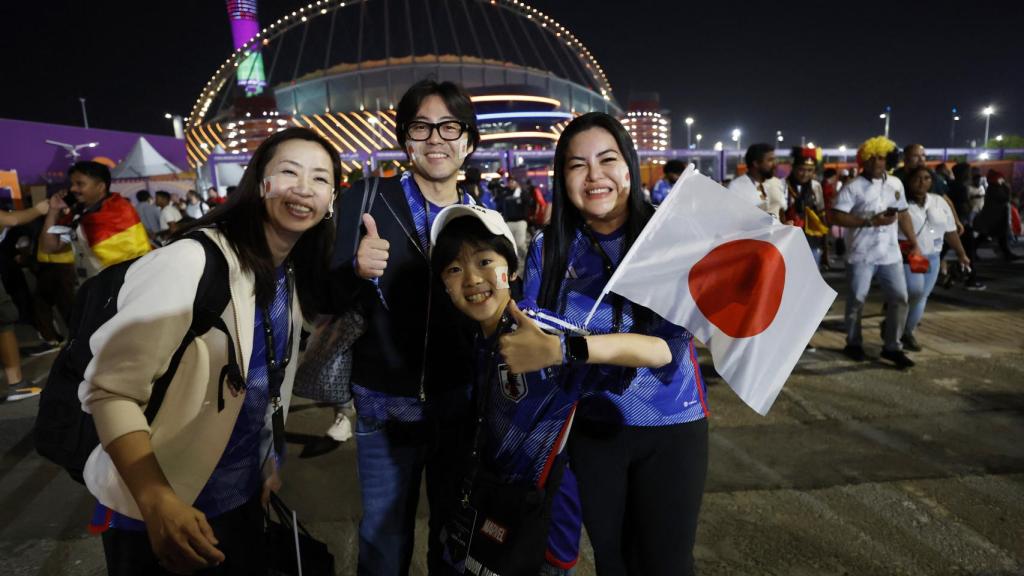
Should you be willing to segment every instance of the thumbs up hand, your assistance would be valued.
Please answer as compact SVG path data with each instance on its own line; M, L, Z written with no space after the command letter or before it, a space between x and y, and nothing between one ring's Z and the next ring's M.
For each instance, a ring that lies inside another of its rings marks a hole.
M362 222L367 232L360 241L356 254L355 271L358 276L364 279L378 278L382 276L387 265L390 243L380 237L373 217L368 213L362 215Z
M500 351L510 370L514 373L520 374L537 371L550 366L562 364L562 355L561 344L558 336L545 333L537 326L535 322L520 310L514 301L510 301L508 311L517 325L517 329L512 333L501 336L499 340Z

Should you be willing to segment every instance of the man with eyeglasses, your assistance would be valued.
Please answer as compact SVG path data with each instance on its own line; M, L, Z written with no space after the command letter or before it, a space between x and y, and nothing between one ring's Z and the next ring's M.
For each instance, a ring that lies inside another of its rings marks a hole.
M366 332L352 347L352 388L356 412L357 459L363 511L359 532L358 573L385 576L408 574L413 549L415 518L421 478L425 472L429 511L428 566L430 575L452 573L441 558L439 533L456 501L461 457L468 449L474 431L469 393L472 385L472 324L456 310L429 266L431 224L443 207L457 203L473 204L472 197L457 187L458 170L481 141L469 95L457 84L424 80L413 85L403 96L396 111L396 139L407 155L411 169L399 177L363 180L339 199L333 285L329 308L336 313L354 307L365 317Z

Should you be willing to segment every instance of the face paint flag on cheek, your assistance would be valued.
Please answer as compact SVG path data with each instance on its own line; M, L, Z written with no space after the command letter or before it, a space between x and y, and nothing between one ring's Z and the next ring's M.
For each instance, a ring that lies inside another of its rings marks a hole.
M272 176L267 176L262 180L261 197L267 199L283 196L285 195L285 191L279 182L275 182L275 178Z
M495 289L509 289L510 287L508 271L508 266L496 266L494 269L496 276L494 283Z

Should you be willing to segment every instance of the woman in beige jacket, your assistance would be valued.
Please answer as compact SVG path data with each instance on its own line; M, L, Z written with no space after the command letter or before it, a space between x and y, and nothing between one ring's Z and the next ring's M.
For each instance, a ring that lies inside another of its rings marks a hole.
M138 260L128 271L118 297L118 312L89 340L94 356L79 391L85 409L92 413L101 442L89 459L84 473L87 486L96 498L109 574L209 573L214 574L250 574L263 572L261 502L281 484L276 471L283 451L283 424L293 381L303 314L310 315L317 279L325 276L333 239L333 203L341 174L339 162L329 143L308 129L293 128L271 135L256 151L235 192L222 205L179 233L179 240ZM191 323L193 306L205 265L206 250L195 240L184 236L190 233L206 234L222 252L227 263L227 287L231 298L221 315L226 331L214 330L197 336L182 355L154 420L147 422L144 412L156 380L165 374ZM223 371L235 358L236 377L224 379Z

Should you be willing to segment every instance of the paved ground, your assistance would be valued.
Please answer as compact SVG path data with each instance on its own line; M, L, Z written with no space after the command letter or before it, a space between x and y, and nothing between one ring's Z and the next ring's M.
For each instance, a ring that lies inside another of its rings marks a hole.
M992 575L1024 574L1024 264L1000 265L981 265L990 289L982 293L937 289L918 335L925 351L914 355L919 367L901 373L877 361L856 364L841 357L841 299L813 340L819 351L806 353L768 417L760 417L740 403L706 364L712 413L711 464L696 550L699 572L704 575L961 574ZM31 399L0 406L0 575L100 575L104 573L99 541L84 532L92 502L83 489L35 455L29 434L37 400ZM304 444L315 439L330 422L329 410L300 402L289 419L290 459L284 495L316 534L328 541L338 560L338 574L354 574L356 523L360 511L352 441L316 459L299 459ZM877 358L879 305L870 304L864 330L869 354ZM42 379L51 356L26 360L26 372ZM586 545L578 574L593 575L592 556ZM417 551L413 574L424 574L422 549ZM826 276L834 286L841 286L842 275L834 272Z

